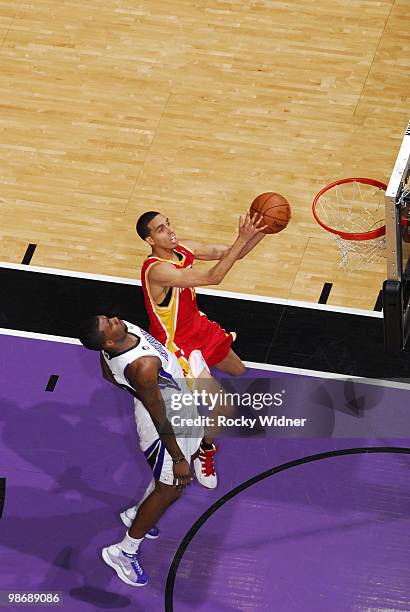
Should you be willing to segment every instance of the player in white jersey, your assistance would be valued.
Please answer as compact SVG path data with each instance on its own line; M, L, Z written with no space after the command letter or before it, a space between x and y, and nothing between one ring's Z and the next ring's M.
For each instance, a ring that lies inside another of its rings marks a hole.
M173 414L172 404L176 405L175 396L182 394L190 394L190 390L185 380L183 370L174 354L167 350L163 345L144 330L134 324L124 321L128 334L132 335L137 345L119 354L111 354L105 350L101 351L104 373L108 373L108 378L114 377L116 384L129 391L135 398L135 415L141 450L145 453L152 443L158 441L158 434L151 416L147 409L140 400L136 391L130 383L125 373L126 368L137 359L152 357L159 359L161 363L158 372L158 383L165 406L167 419L171 421ZM201 441L203 434L203 428L194 428L184 425L188 419L192 419L198 416L196 407L178 402L181 407L178 411L177 425L171 426L178 441L178 445L185 456L190 457L197 449L197 440ZM165 453L164 443L159 440L161 450L152 468L156 479L167 484L173 483L174 477L172 469L165 469L164 461L169 464L171 458L169 453ZM110 372L105 369L107 365ZM193 452L188 452L193 448Z
M193 456L197 478L201 478L201 465L197 455L204 432L202 426L177 429L172 427L168 418L173 407L172 398L190 392L177 357L144 330L135 325L117 318L100 315L88 319L81 325L80 340L86 348L99 351L103 376L110 382L131 392L134 397L135 413L141 448L153 470L154 477L139 504L121 514L121 518L129 529L122 542L103 549L102 554L104 561L114 569L121 580L133 586L144 586L149 580L140 564L138 554L140 544L145 537L154 538L158 536L157 521L169 505L179 497L183 488L191 482L190 461ZM178 402L178 422L183 423L199 415L194 402ZM197 350L191 360L197 376L208 368Z

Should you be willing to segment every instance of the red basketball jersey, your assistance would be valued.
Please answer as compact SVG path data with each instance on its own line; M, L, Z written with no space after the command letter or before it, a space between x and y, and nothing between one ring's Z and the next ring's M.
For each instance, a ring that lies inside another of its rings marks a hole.
M149 273L152 267L158 263L165 261L172 264L177 268L191 268L195 260L193 252L188 248L180 244L173 249L181 258L179 262L163 259L153 256L148 257L144 262L141 271L141 279L145 302L150 322L150 333L170 350L178 356L183 355L183 347L189 338L195 337L199 332L201 325L202 313L199 312L196 300L195 288L184 288L170 287L165 299L160 305L156 304L150 293L149 278Z

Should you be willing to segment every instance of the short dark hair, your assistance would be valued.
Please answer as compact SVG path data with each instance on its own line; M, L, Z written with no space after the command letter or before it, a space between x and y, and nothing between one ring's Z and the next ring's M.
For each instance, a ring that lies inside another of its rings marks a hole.
M136 224L136 230L139 237L144 240L149 236L150 232L148 226L152 219L160 213L155 211L147 211L140 216Z
M97 315L93 315L82 321L79 328L79 339L83 346L88 349L98 351L103 349L105 338L104 334L99 330L99 318Z

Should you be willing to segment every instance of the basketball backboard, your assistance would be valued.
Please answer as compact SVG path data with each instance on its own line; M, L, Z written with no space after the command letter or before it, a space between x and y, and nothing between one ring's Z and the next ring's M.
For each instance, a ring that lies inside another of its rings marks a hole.
M406 348L410 330L410 307L409 303L410 291L410 123L409 121L385 195L387 278L383 286L383 301L385 348L392 351L399 351Z

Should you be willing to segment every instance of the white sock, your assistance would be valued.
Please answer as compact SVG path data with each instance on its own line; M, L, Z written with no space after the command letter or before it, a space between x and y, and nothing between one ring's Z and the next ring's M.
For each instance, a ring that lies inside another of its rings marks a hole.
M209 374L210 372L209 368L206 363L202 354L199 350L195 350L190 353L189 359L189 363L192 374L194 378L198 378L202 374L206 373Z
M119 543L120 548L125 552L126 552L130 554L135 554L138 550L140 544L144 538L139 539L135 539L130 536L128 532L127 532L122 542Z

